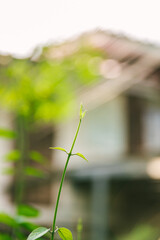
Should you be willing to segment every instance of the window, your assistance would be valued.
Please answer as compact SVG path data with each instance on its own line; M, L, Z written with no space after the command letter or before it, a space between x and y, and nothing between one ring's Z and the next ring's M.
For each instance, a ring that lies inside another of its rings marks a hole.
M134 96L129 96L128 99L128 133L129 139L128 137L129 153L132 154L140 154L143 150L143 119L144 101Z
M144 126L143 138L144 140L144 146L145 152L155 154L160 154L160 106L157 106L149 104L146 108L144 114L143 118Z
M129 152L130 154L134 154L155 155L160 154L160 105L158 105L158 103L151 102L150 100L136 97L137 96L129 96L128 99L128 132L129 140L128 138L129 144Z

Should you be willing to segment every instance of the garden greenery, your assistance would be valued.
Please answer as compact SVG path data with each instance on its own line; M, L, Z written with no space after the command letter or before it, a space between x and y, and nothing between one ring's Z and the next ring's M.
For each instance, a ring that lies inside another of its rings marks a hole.
M45 176L45 171L42 165L45 164L47 159L39 152L35 151L35 147L31 146L30 139L31 134L45 126L51 127L58 122L69 117L74 115L74 110L76 103L75 99L80 88L82 91L84 87L88 88L99 81L101 74L99 70L100 63L107 57L103 51L89 44L87 39L82 39L75 41L76 48L68 54L68 49L73 49L73 44L68 45L68 43L45 47L42 49L42 53L36 60L32 58L22 59L17 59L7 56L8 61L3 64L0 63L0 108L5 110L11 116L14 130L0 129L0 137L6 138L14 140L15 149L8 153L5 157L5 161L10 162L11 167L4 169L4 173L12 175L14 180L10 189L12 188L12 194L15 210L15 214L0 213L0 220L1 228L4 233L0 232L0 240L25 240L27 234L36 227L27 220L31 217L37 217L39 213L34 214L37 210L30 206L30 202L25 197L30 179L39 178ZM60 56L56 53L67 53ZM77 156L84 157L79 152Z

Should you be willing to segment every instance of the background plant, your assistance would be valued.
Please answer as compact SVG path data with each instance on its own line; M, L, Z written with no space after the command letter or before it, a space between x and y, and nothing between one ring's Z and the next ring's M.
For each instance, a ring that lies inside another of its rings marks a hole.
M42 49L42 53L36 61L32 58L28 59L14 59L8 56L8 63L0 66L0 107L12 114L13 118L15 149L6 156L6 161L12 162L14 168L5 169L5 174L12 174L14 177L14 200L16 207L16 216L1 214L0 222L11 227L9 222L5 219L9 217L16 219L19 214L22 218L22 211L19 210L25 205L25 209L30 209L34 207L24 200L28 178L31 175L35 177L43 177L43 171L32 167L31 161L36 161L40 165L45 163L45 158L38 153L31 149L29 135L42 126L50 124L51 126L61 120L74 114L71 109L75 108L76 91L84 86L89 86L95 83L99 77L99 72L94 70L98 68L98 63L96 59L102 59L105 57L102 52L87 45L81 42L77 50L61 57L54 57L50 58L50 47ZM16 239L18 232L18 225L20 231L21 229L20 222L17 222L17 229L12 236L12 239ZM64 44L53 47L56 52L58 51L63 52ZM23 207L23 216L25 215Z
M122 236L117 239L120 240L128 240L126 239L135 240L145 240L156 239L158 240L159 235L159 231L158 228L152 227L151 225L147 224L142 224L135 226L129 233Z
M16 215L14 216L9 215L5 213L0 213L0 220L1 224L7 225L7 233L0 233L0 240L8 240L15 239L24 240L27 232L33 230L36 226L37 225L32 223L27 219L31 218L35 217L34 218L39 216L39 211L33 207L31 206L19 203L20 204L17 203ZM8 129L0 129L0 137L3 138L10 140L14 138L16 138L16 132L13 131ZM20 154L18 150L14 150L5 156L5 160L10 162L19 161L20 155ZM3 169L4 173L7 174L13 174L13 170L15 170L11 168L6 168L8 169ZM20 194L22 193L18 192L19 189L19 185L16 186L16 188L17 192L15 193ZM17 195L17 201L19 200L19 196Z

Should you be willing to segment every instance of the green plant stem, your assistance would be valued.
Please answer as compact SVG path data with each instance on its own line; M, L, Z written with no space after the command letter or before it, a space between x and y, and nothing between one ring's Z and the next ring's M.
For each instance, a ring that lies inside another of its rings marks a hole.
M16 167L16 177L15 196L15 201L17 206L23 202L24 198L25 189L26 185L25 168L27 164L28 156L28 123L27 119L23 116L22 115L18 115L17 118L17 122L16 120L17 126L17 146L19 150L20 154L20 159Z
M56 204L54 215L52 229L52 235L51 240L54 240L54 235L56 220L58 207L61 193L62 187L66 172L70 157L71 157L73 148L75 144L77 138L81 123L82 119L80 118L77 130L72 144L70 151L68 155L64 169L62 176L60 185L58 194Z

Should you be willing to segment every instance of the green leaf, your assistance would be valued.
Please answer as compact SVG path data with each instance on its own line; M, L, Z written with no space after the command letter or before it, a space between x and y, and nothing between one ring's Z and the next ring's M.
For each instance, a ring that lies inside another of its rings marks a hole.
M80 153L75 153L77 154L73 154L71 155L76 155L82 158L88 162L88 160L84 157L85 156Z
M40 227L36 229L31 232L28 237L27 240L34 240L39 238L44 235L51 230L44 227Z
M10 235L2 233L0 233L0 240L12 240L12 237Z
M68 154L67 150L63 148L59 147L51 147L48 149L54 149L66 152Z
M80 119L83 119L86 113L87 112L83 110L83 105L81 103L80 108Z
M14 150L10 152L5 156L6 161L12 161L10 162L18 161L20 158L20 151L18 150Z
M62 240L73 240L72 234L70 230L66 228L62 227L63 228L58 228L58 233Z
M16 223L15 219L8 215L4 213L0 213L0 223L6 224L7 225L11 227L17 227L17 223Z
M24 205L19 205L17 211L18 211L18 215L22 216L31 217L37 217L39 215L39 211L33 207L32 206Z
M13 167L10 167L3 169L3 174L12 175L16 174L15 173L15 169Z
M15 138L16 134L14 131L6 129L0 129L0 137L9 138Z
M26 175L30 176L39 177L44 177L44 173L40 170L32 167L27 167L25 170Z
M36 151L31 151L30 154L30 158L36 162L40 163L44 163L45 161L45 159L43 155Z

